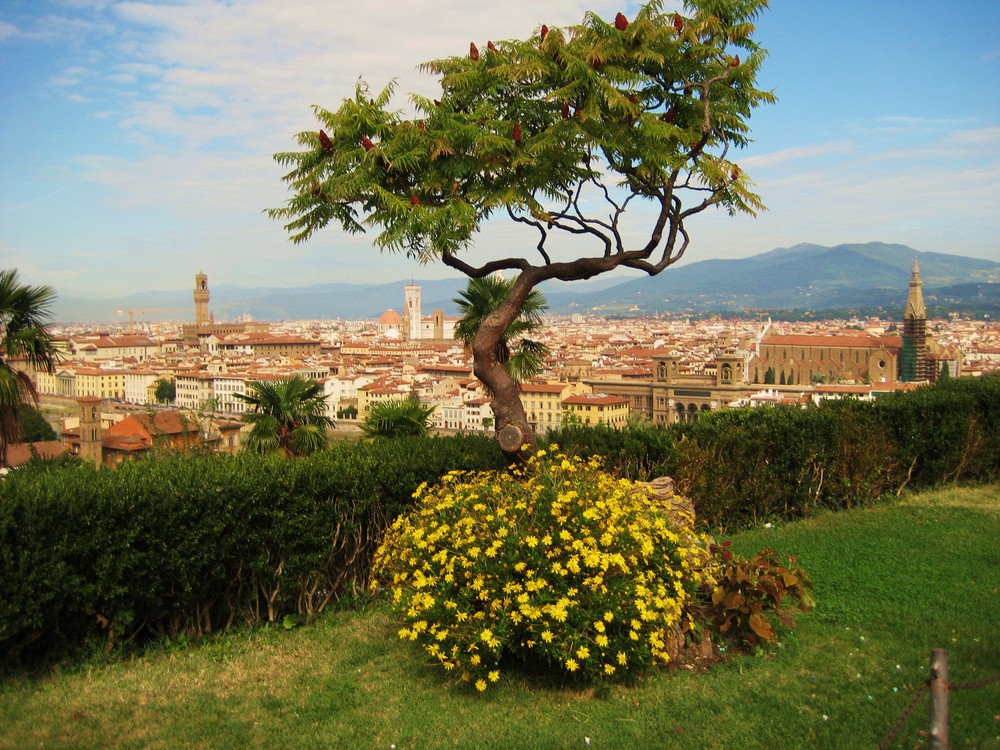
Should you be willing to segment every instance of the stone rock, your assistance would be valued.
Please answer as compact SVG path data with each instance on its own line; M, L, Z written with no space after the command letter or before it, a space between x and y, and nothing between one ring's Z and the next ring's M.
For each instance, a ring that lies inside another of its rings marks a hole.
M637 482L632 493L643 493L648 497L650 505L662 511L666 516L672 528L679 529L687 528L693 525L695 520L695 511L692 501L675 493L675 483L671 477L658 477L649 482Z

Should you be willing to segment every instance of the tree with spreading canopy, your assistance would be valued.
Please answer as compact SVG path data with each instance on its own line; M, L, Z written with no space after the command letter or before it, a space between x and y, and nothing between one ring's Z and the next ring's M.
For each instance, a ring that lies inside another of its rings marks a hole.
M268 214L284 223L294 242L303 242L332 222L351 234L377 228L374 245L426 263L437 260L475 279L505 270L516 275L504 303L482 321L473 341L474 372L491 391L500 447L514 456L534 451L535 439L513 378L497 357L497 346L535 286L546 280L579 281L623 267L656 275L682 258L690 243L687 220L711 208L756 215L764 206L732 153L749 142L749 117L756 106L774 101L772 93L757 88L756 79L766 52L754 41L755 22L769 0L688 0L682 13L666 12L660 0L650 0L630 20L620 13L609 22L589 12L580 24L567 28L542 27L528 39L470 44L468 54L426 62L421 69L441 78L439 99L411 95L412 115L390 107L395 83L373 94L363 80L336 111L313 108L322 129L297 135L302 150L275 154L293 197ZM478 233L497 215L528 231L523 252L478 263L467 258Z

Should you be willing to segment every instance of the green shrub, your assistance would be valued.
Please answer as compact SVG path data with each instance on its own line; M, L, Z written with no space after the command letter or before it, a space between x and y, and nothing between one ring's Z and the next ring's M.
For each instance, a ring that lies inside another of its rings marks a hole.
M675 431L650 423L632 424L625 430L615 429L603 424L590 427L579 425L567 425L546 434L542 443L559 445L565 452L588 459L593 456L600 456L608 470L624 477L639 481L646 481L655 477L670 474L680 462Z
M701 563L707 558L706 539L695 534L687 523L675 529L634 484L601 470L599 460L548 454L543 450L520 472L449 473L435 487L418 489L418 507L394 523L376 557L375 573L392 587L392 601L407 623L399 632L401 638L418 642L430 657L445 670L482 692L499 679L501 668L511 661L546 667L567 677L588 681L619 677L669 660L683 642L681 621L694 592L704 581Z
M720 545L711 545L708 550L717 557L714 567L715 583L702 586L697 602L691 607L696 621L705 624L716 637L739 648L745 648L776 639L775 618L788 628L794 624L790 613L796 608L807 612L813 606L812 585L806 572L796 565L794 556L785 560L771 549L764 549L751 558L744 558L729 551L730 542L724 542Z
M506 463L494 440L483 437L450 438L343 444L300 460L243 453L237 455L171 454L101 470L82 464L55 465L44 461L13 472L0 483L0 665L53 658L79 650L88 640L100 639L109 647L167 637L195 636L241 623L282 620L288 614L308 618L338 598L367 589L373 555L389 523L412 505L412 494L420 483L433 481L451 469L497 469Z

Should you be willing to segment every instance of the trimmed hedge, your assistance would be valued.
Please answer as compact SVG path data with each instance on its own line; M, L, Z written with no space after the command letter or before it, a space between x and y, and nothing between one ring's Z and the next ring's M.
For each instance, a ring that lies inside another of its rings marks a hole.
M98 638L108 645L201 634L240 623L307 619L337 599L367 585L373 553L389 523L412 507L415 488L452 470L503 469L507 462L492 438L479 436L342 443L304 459L239 455L174 455L98 470L84 464L35 462L0 481L0 666L63 656ZM634 481L669 475L694 503L700 522L721 530L807 515L819 509L869 505L888 493L929 487L950 481L1000 481L1000 375L979 379L958 379L865 403L848 399L805 410L791 407L729 410L704 414L694 423L614 429L568 427L547 436L567 453L604 456L609 469Z
M388 524L411 504L411 496L421 482L432 482L451 469L502 469L507 463L493 440L482 437L403 439L339 445L299 461L244 453L236 456L193 454L162 457L100 470L88 465L36 466L30 471L14 471L0 485L0 658L5 662L38 660L63 655L100 636L110 647L118 643L206 633L238 623L282 620L288 615L308 618L332 601L368 584L372 556Z
M550 433L546 439L571 453L606 456L611 466L630 479L646 480L663 474L674 478L680 491L693 500L699 520L718 529L730 529L770 520L801 517L822 508L838 509L873 503L887 493L960 481L987 482L1000 480L1000 374L976 379L949 379L937 385L880 397L873 402L853 400L831 401L806 409L791 406L756 409L735 409L702 414L696 422L662 426L631 427L622 434L610 429L569 427Z

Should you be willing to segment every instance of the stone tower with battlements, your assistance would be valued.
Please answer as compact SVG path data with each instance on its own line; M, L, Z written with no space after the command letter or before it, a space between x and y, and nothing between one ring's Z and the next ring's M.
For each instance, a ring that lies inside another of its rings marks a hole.
M210 324L209 304L210 294L206 274L199 272L195 278L195 286L193 294L193 298L195 306L195 326L200 327Z

